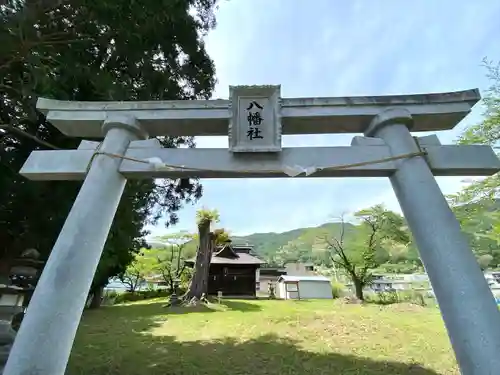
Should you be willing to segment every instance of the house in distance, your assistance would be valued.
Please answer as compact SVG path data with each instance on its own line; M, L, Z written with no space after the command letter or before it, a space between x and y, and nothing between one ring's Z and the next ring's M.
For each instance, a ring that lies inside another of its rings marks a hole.
M259 271L261 264L266 263L252 254L253 247L249 245L237 246L229 241L216 249L212 255L209 271L208 290L208 295L217 295L220 291L225 296L238 296L255 297L259 281ZM195 257L185 261L187 267L194 267L196 259Z

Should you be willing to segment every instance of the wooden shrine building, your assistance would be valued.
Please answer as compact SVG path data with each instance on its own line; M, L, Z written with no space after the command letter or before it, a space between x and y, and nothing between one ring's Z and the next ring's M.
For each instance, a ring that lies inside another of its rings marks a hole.
M217 295L219 291L225 296L256 296L259 279L259 268L265 262L251 254L253 250L251 246L236 246L229 242L216 249L212 255L209 271L208 290L208 295ZM185 261L187 267L194 267L196 257Z

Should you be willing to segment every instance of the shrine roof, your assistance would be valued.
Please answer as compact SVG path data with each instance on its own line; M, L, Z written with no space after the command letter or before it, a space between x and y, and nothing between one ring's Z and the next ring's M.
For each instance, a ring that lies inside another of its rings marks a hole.
M232 258L220 257L216 256L214 253L211 260L211 264L253 264L257 265L264 264L265 262L258 258L252 255L245 253L238 253L236 258Z
M216 250L212 255L211 264L235 264L256 265L265 264L265 262L258 258L246 252L235 251L232 246L228 244ZM185 263L190 264L194 264L196 261L196 257L186 260Z

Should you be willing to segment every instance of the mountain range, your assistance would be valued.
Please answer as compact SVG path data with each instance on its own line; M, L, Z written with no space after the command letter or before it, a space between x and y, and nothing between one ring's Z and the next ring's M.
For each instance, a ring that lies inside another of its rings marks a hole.
M281 251L292 248L299 248L306 259L309 252L311 255L313 250L317 244L319 238L323 238L327 236L330 238L340 236L342 225L341 223L326 223L318 227L300 228L280 233L268 232L270 233L256 233L245 236L230 236L234 245L252 245L255 253L258 257L268 262L272 260L280 250ZM197 245L196 241L190 241L185 247L183 251L184 257L190 257L195 255ZM163 248L167 246L159 240L149 240L148 243L152 248ZM355 226L349 223L344 223L344 229L347 235Z
M270 233L257 233L244 236L231 236L234 245L247 244L253 245L254 251L258 256L267 261L273 260L277 253L287 248L289 252L295 250L304 253L302 257L308 258L307 252L312 256L315 250L318 251L324 250L324 241L320 240L326 237L328 238L339 237L342 230L342 223L326 223L317 227L300 228L280 233L268 232ZM344 223L344 229L345 235L349 235L354 228L354 224Z
M344 231L344 239L352 239L356 226L350 223L331 222L315 227L299 228L280 233L256 233L245 236L230 236L234 245L253 245L254 254L269 264L278 265L293 261L310 262L328 267L331 262L330 251L327 251L325 238L330 239L339 238L343 225ZM492 227L492 219L484 213L497 211L500 206L500 200L472 203L454 207L454 211L458 218L476 256L482 263L482 267L500 267L500 249L494 239L478 235L483 233L488 234ZM388 272L411 272L416 267L420 267L419 255L414 245L410 243L410 246L398 245L386 248L386 262L381 265ZM183 258L190 258L196 255L197 241L189 241L183 249L182 254ZM166 247L164 243L155 240L149 241L149 245L156 248Z

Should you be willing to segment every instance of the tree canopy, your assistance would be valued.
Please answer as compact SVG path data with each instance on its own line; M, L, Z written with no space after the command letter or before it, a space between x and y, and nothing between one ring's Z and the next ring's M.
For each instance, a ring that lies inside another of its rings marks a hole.
M0 258L3 262L28 247L35 247L47 258L80 187L81 182L57 181L31 182L17 173L32 150L53 148L68 149L75 148L80 141L65 136L55 129L35 107L38 97L66 100L92 101L101 100L157 100L210 98L215 82L215 68L205 49L203 37L215 24L214 11L216 0L162 0L147 2L128 0L77 0L72 2L52 1L9 1L0 7L0 224ZM120 274L134 258L134 253L144 246L145 225L157 222L162 215L168 225L178 221L176 213L183 203L198 199L201 195L201 186L197 180L182 179L161 181L145 180L128 182L106 244L94 284L103 285L110 276ZM163 137L159 139L165 147L194 146L193 137Z
M470 239L471 245L482 268L500 265L500 217L499 210L500 174L495 175L474 181L467 186L458 193L449 196L449 200L464 230ZM500 64L485 60L484 65L487 71L491 84L483 100L484 112L482 120L478 123L466 129L459 140L459 144L487 144L496 148L500 139Z
M407 245L410 241L410 235L402 216L387 209L382 205L377 205L357 212L353 215L359 222L352 234L346 237L344 217L341 218L341 230L338 236L324 238L333 266L339 267L353 282L357 297L363 300L363 288L371 282L373 275L372 271L389 260L389 248L398 244Z

